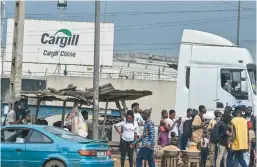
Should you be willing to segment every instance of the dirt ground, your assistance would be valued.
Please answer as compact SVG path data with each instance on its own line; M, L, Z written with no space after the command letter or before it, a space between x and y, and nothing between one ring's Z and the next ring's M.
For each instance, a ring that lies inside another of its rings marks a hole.
M114 167L120 167L121 166L120 163L120 155L114 154L113 153L112 158L114 161ZM159 159L155 159L155 161L156 167L161 167L161 160ZM125 167L129 167L129 163L127 159L125 162ZM135 167L136 167L135 163L134 166ZM148 167L148 165L146 166Z
M120 155L116 154L114 154L113 153L112 158L114 161L114 167L120 167L121 166L120 163ZM160 159L155 159L156 167L161 167L161 163ZM126 160L125 165L125 167L129 167L129 163L128 160ZM207 161L206 167L209 167L209 161ZM136 167L136 165L133 166ZM148 167L148 165L146 166Z

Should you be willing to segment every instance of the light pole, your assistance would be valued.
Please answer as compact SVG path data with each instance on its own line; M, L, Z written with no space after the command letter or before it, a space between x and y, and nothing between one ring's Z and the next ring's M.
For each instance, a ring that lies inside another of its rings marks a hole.
M236 43L239 48L240 33L240 12L241 8L240 10L241 6L241 1L239 0L238 3L238 14L237 27L237 39Z
M58 0L57 7L61 9L61 13L60 20L62 20L63 13L65 9L67 6L67 0ZM58 71L58 78L60 75L61 67L60 60L60 56L59 54L58 59L57 69ZM59 50L60 52L60 48L59 46ZM66 67L65 68L66 70Z

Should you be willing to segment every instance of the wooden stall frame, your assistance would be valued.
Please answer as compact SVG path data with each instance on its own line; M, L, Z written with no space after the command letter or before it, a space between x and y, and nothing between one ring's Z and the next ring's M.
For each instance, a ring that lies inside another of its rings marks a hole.
M81 103L79 109L82 105L86 105L89 106L93 104L93 88L82 90L77 90L77 86L71 84L67 86L69 87L63 89L57 90L53 88L48 88L47 90L39 91L33 91L35 92L27 91L21 92L19 93L23 96L27 96L28 98L32 98L37 99L37 107L34 121L31 122L37 124L38 113L39 111L40 105L42 101L62 101L63 103L63 107L61 121L61 127L64 127L65 116L66 112L66 108L67 102L77 102ZM104 121L101 130L101 140L103 137L104 132L103 134L105 128L108 105L111 102L115 102L117 107L120 111L120 115L122 120L124 119L124 116L127 110L126 104L125 101L132 100L136 100L143 97L147 96L152 95L152 92L147 90L140 91L136 90L118 90L113 87L112 84L108 83L110 84L106 84L99 87L99 102L104 102L106 103L105 108Z

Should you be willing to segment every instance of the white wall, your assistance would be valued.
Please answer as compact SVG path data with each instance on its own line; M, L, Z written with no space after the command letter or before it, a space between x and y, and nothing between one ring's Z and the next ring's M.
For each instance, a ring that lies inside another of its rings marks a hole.
M153 108L152 119L155 123L155 124L159 124L161 114L161 110L165 109L167 110L174 109L175 105L175 100L176 82L170 81L161 81L141 80L137 80L117 79L100 79L100 85L111 83L115 89L125 90L126 89L145 90L149 90L153 92L153 95L151 96L144 97L136 101L140 104L140 108L144 109L149 108ZM78 89L93 88L93 78L77 77L63 77L47 76L47 87L51 87L57 89L65 88L70 84L77 85ZM116 109L115 103L110 103L108 108ZM134 101L127 101L126 103L129 108ZM100 104L100 107L105 107L105 104Z

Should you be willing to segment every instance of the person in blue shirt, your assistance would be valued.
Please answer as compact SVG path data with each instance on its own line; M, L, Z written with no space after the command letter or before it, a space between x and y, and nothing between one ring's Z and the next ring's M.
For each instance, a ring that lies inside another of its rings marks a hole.
M150 118L152 109L148 109L141 112L142 117L145 122L144 127L143 134L139 139L135 141L131 144L131 148L134 148L138 143L142 142L142 145L138 153L136 160L136 166L138 167L142 167L142 164L143 160L147 160L148 162L149 167L155 167L154 156L154 147L155 133L154 124L152 120Z

